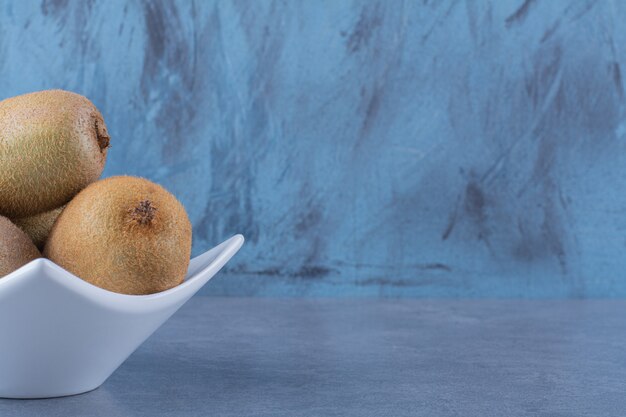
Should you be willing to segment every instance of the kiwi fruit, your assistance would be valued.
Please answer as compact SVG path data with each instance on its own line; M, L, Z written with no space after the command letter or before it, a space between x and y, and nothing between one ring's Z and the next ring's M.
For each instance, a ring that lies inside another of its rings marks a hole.
M69 202L53 226L45 247L44 254L49 259L87 282L113 292L136 295L149 294L166 290L180 284L184 279L190 259L192 232L192 227L184 208L176 198L162 187L143 178L124 176L117 176L98 181L88 186Z
M0 216L0 278L10 273L31 261L42 256L39 251L24 232L10 221L7 217Z
M26 233L37 247L38 249L43 250L46 241L54 223L64 208L64 206L42 213L27 217L15 219L11 219L13 223Z
M47 90L18 96L0 101L0 214L12 218L22 218L51 210L66 203L82 189L100 177L104 167L110 140L102 115L94 105L84 96L63 90Z

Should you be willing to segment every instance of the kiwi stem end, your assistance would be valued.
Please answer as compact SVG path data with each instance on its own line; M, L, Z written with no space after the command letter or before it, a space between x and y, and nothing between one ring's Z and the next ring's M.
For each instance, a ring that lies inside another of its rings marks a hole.
M134 222L141 225L148 225L152 223L155 217L157 209L154 205L150 200L142 200L133 208L129 209L130 218Z

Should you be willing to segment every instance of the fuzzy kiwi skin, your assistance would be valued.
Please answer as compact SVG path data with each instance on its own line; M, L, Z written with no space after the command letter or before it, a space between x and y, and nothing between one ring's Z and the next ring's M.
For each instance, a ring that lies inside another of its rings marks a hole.
M10 220L27 234L39 250L43 250L46 241L55 221L66 206L64 206L42 213L27 217Z
M107 290L125 294L139 295L155 293L174 287L183 281L188 267L191 251L192 227L184 208L176 198L162 187L142 178L123 176L117 176L98 181L90 185L78 194L65 208L55 223L46 244L44 253L47 258L84 280Z
M100 177L105 163L110 139L101 113L85 96L62 90L49 90L22 95L0 101L0 213L10 218L21 218L51 210L66 203L83 188Z
M31 261L41 257L41 254L25 233L5 217L0 216L0 278L12 272Z

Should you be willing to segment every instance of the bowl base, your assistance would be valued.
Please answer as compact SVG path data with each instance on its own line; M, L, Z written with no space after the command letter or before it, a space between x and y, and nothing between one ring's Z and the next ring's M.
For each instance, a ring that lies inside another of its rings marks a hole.
M87 394L98 389L101 385L94 388L89 388L84 390L80 390L76 392L62 393L37 394L19 393L4 393L0 392L0 399L7 400L39 400L59 398L78 396L80 395Z

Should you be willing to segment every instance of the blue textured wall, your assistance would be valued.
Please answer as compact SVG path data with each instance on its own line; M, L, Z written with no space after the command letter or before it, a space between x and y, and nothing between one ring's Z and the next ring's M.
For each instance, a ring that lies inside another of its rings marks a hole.
M3 97L56 86L86 94L103 110L113 139L106 175L125 173L145 176L168 187L185 203L195 227L194 254L239 231L247 236L247 244L228 271L206 288L212 294L469 296L626 296L626 132L623 72L626 56L626 3L619 1L284 1L57 1L0 3L0 91Z

